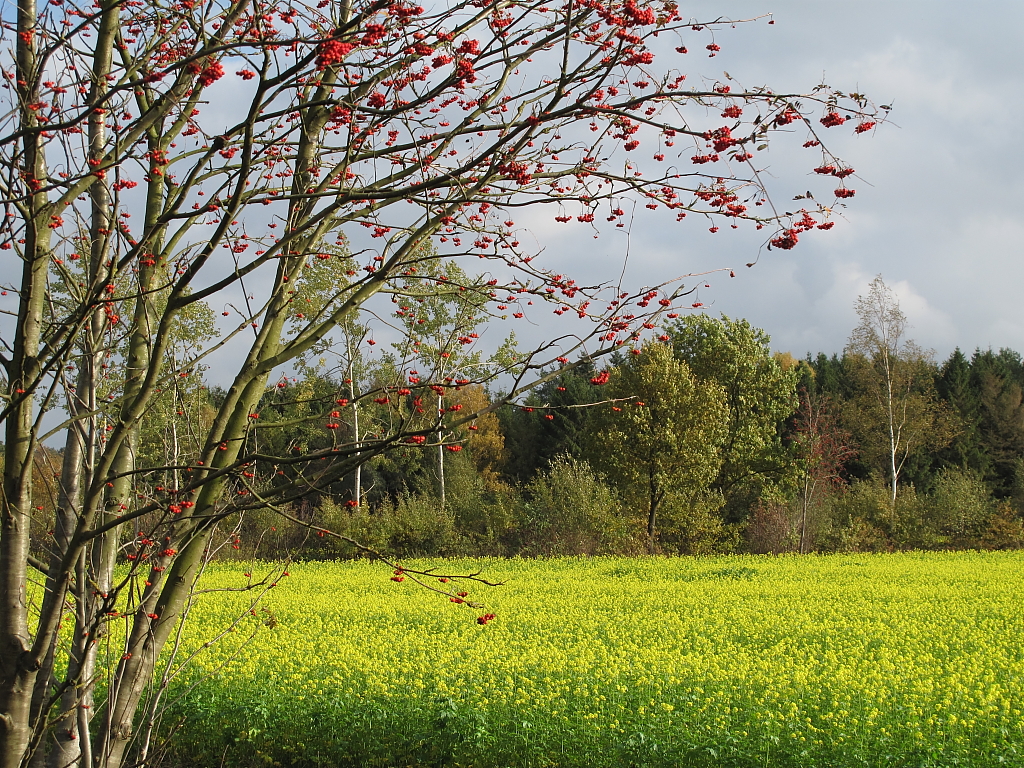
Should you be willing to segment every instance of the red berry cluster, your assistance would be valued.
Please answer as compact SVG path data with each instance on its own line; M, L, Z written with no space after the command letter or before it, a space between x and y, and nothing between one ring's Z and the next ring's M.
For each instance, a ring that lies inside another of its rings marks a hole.
M831 164L827 164L814 168L815 172L822 175L831 175L836 177L842 179L854 174L855 170L852 168L838 168Z
M219 62L215 61L208 64L201 72L198 80L200 85L204 87L208 86L222 77L225 73L224 66Z
M347 55L355 48L355 44L342 42L338 40L328 40L320 45L316 62L317 69L322 70L332 65L342 62Z
M842 117L838 112L830 111L820 119L821 124L827 128L839 126L846 122L846 118Z
M705 133L705 139L713 143L713 148L715 153L723 152L727 149L739 143L739 141L732 137L730 127L724 126L716 130Z
M801 114L791 107L788 107L775 117L774 121L777 126L787 125L801 118Z
M789 250L795 247L798 241L798 232L793 229L787 229L778 237L771 239L771 245L782 250Z
M488 613L478 617L477 622L480 625L485 625L492 621L496 619L496 615L492 613Z

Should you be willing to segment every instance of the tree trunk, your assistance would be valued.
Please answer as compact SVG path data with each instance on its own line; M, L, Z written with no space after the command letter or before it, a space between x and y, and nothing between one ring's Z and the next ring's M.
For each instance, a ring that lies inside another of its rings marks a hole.
M649 507L647 524L648 548L649 554L656 554L656 532L657 514L664 494L658 487L656 479L651 475L649 481Z
M346 332L346 338L348 361L349 394L353 416L353 437L356 449L360 448L360 436L359 409L357 401L357 391L355 375L353 354L350 335ZM361 464L357 464L353 477L353 500L357 508L362 503L361 482Z
M109 592L114 562L113 550L104 559L108 567L97 572L91 567L89 551L78 555L72 589L76 607L73 635L63 682L67 686L62 694L48 759L49 768L61 768L78 764L89 741L89 726L98 642L107 631L101 625L89 632L90 618L103 599L102 594ZM61 477L62 485L58 526L63 535L57 542L48 577L48 588L55 588L60 577L61 560L71 545L71 538L81 514L83 484L91 485L96 481L91 472L97 449L98 432L94 416L86 422L74 421L69 429ZM80 365L78 384L74 398L69 398L69 415L75 418L80 412L91 413L96 409L100 366L103 355L103 335L107 325L107 314L100 305L92 313ZM109 234L111 230L111 199L106 183L98 178L90 187L90 254L89 273L94 285L109 283ZM108 90L107 75L110 71L114 38L119 27L117 10L107 9L101 16L91 76L90 100L96 104ZM97 110L88 120L89 152L93 159L102 159L107 151L106 117ZM37 685L38 691L45 696L44 687Z
M799 550L801 555L806 554L806 537L808 510L810 500L815 484L811 482L809 474L804 478L802 497L801 522Z
M43 327L50 253L49 204L45 191L31 191L21 205L25 206L24 254L18 312L18 322L9 367L9 392L12 399L5 425L3 492L0 509L0 768L17 768L26 754L32 737L31 707L37 676L48 651L52 629L44 625L34 644L28 628L27 581L32 501L32 469L35 447L35 388L41 373L38 358ZM38 127L37 115L27 106L40 100L34 70L38 66L34 38L37 10L35 0L22 0L17 7L18 37L16 59L17 85L21 126ZM23 161L19 170L30 182L47 178L43 140L38 131L28 131L23 140Z
M444 449L443 440L444 436L443 431L439 429L437 434L439 444L437 448L437 473L439 492L440 505L443 510L446 506L446 490ZM438 413L440 413L443 403L443 398L439 395L437 399L437 403Z

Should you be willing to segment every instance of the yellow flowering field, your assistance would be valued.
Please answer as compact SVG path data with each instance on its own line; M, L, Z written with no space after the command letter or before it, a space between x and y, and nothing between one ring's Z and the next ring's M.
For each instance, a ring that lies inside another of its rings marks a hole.
M525 766L891 767L1024 766L1024 553L908 553L842 556L450 561L439 564L448 572L478 570L503 587L462 586L486 609L457 605L369 562L299 563L225 639L202 651L174 678L172 694L191 689L164 721L178 726L169 750L200 765ZM250 593L207 594L192 613L184 643L197 649L249 604ZM238 586L271 570L267 563L217 565L202 586ZM476 619L486 612L497 616L482 626Z

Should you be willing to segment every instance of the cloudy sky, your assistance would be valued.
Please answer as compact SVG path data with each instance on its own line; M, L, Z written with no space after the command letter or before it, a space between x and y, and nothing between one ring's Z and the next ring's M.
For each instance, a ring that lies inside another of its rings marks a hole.
M745 86L768 85L777 91L805 92L821 81L847 92L856 90L893 107L891 125L855 138L844 128L826 133L831 148L855 168L857 197L832 232L806 234L794 251L761 251L762 233L725 229L714 235L696 221L686 227L645 225L632 232L628 273L635 281L719 266L736 267L737 279L714 278L700 297L714 311L745 318L769 332L776 350L840 352L856 320L852 303L877 273L894 289L913 326L910 336L942 358L958 346L964 349L1010 347L1024 353L1024 259L1024 213L1024 161L1014 141L1024 121L1024 66L1019 58L1024 39L1024 4L1008 2L915 2L752 0L686 3L683 10L700 20L749 18L771 11L776 24L762 20L715 33L722 51L715 59L695 58L688 63L692 72L720 78L724 69ZM782 205L807 187L809 150L786 149L781 142L758 156L777 177L776 200ZM614 265L622 259L622 243L602 237L600 244L559 240L551 246L571 252L581 267L599 257ZM755 268L741 266L759 257Z
M1024 258L1024 217L1018 203L1024 199L1024 161L1014 142L1024 120L1024 66L1018 57L1024 45L1024 2L980 0L969 5L949 0L736 0L698 0L685 3L683 12L698 21L758 19L749 23L717 25L714 38L723 50L714 58L706 57L707 32L685 39L692 52L681 62L693 81L722 79L724 70L744 87L767 86L776 92L807 93L821 81L843 91L865 93L877 104L893 105L890 123L857 137L848 125L823 133L831 149L858 171L848 184L858 192L832 231L805 233L794 251L764 250L765 234L750 227L709 233L708 224L693 216L677 226L667 214L638 216L627 239L622 230L605 229L597 241L587 226L554 224L550 208L516 215L517 222L530 228L535 248L544 250L543 263L586 283L617 279L627 253L625 285L632 288L688 273L733 267L735 280L716 273L698 296L711 312L747 319L770 334L774 349L795 354L841 352L857 320L852 305L877 273L895 290L912 326L909 336L943 360L953 349L1010 347L1024 353ZM754 161L772 177L773 200L782 209L806 189L827 190L829 185L810 170L821 160L817 150L800 148L804 133L775 142ZM526 349L552 333L546 310L512 326ZM230 124L236 119L230 92L205 110ZM499 323L483 341L493 347L510 328ZM222 357L240 357L242 350L229 344ZM224 376L234 366L218 365ZM212 370L210 380L226 383Z

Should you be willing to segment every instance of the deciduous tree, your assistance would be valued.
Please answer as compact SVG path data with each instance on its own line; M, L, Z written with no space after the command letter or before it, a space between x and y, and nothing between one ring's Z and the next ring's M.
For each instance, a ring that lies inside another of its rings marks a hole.
M768 205L756 153L780 129L810 149L814 170L846 200L851 169L820 146L821 131L854 120L856 133L871 130L877 119L865 98L819 87L807 96L715 79L686 81L679 67L688 45L718 50L709 26L684 19L675 3L587 0L566 5L475 0L427 8L402 0L274 5L260 0L22 1L4 23L15 52L2 71L6 107L0 120L0 247L7 255L3 303L3 496L0 511L0 768L47 760L51 766L144 764L160 697L149 697L159 655L175 634L221 519L250 510L278 509L401 445L435 447L452 428L481 414L444 413L425 426L404 418L400 400L459 385L445 378L380 382L377 389L309 394L302 419L325 430L323 448L294 444L280 454L251 448L265 425L257 407L290 367L346 322L385 330L388 303L435 284L425 263L463 256L476 266L442 288L476 297L492 318L524 319L531 313L581 321L487 375L510 374L509 399L523 395L558 358L595 359L640 336L644 322L673 306L688 288L671 281L608 293L576 282L525 248L515 214L532 205L564 224L619 226L632 200L672 222L694 214L765 228L771 246L791 249L806 231L831 228L830 206L776 216ZM196 444L171 467L139 460L139 426L171 382L215 361L227 387ZM40 505L31 468L59 405L68 434L55 513L42 527L54 533L41 554L30 551L30 527ZM179 316L204 304L223 304L217 338L185 357L167 355ZM342 245L355 260L338 276L328 299L313 310L297 298ZM339 435L339 399L383 408L379 430ZM98 642L113 616L126 616L126 635L98 692ZM42 571L45 587L29 598L29 568ZM120 368L119 386L106 390L102 365Z
M403 332L401 340L395 344L400 360L396 361L400 369L409 370L410 384L426 381L445 383L434 387L433 395L415 409L420 413L429 413L428 421L434 421L436 416L460 412L465 404L445 401L446 388L461 388L470 382L490 379L489 372L508 365L515 345L514 336L507 340L495 356L486 356L478 349L479 330L485 322L492 291L485 293L475 286L462 268L454 261L442 262L427 258L425 253L419 267L412 267L418 278L403 285L404 294L394 315ZM436 433L435 463L438 495L442 506L446 504L445 452L461 450L461 443L450 443L450 434L442 430Z
M599 406L594 418L588 446L593 466L607 473L611 483L642 501L650 550L656 549L660 508L667 497L674 492L691 504L710 492L721 465L723 443L727 435L726 419L727 407L724 389L714 381L698 381L685 363L674 358L668 345L655 342L633 350L629 359L608 373L609 403Z
M713 486L726 501L726 513L734 522L744 517L759 497L771 488L780 488L792 483L793 460L781 442L781 427L797 408L796 371L783 369L771 353L768 336L747 321L699 314L672 321L666 327L676 357L685 362L698 380L716 382L725 391L727 433L722 446L722 460Z
M843 464L857 454L851 436L838 422L835 407L827 395L814 395L804 388L799 391L799 405L793 425L793 437L800 475L800 525L799 552L804 555L808 550L808 511L827 489L842 482Z
M851 334L847 349L847 364L858 391L847 407L846 420L852 427L866 459L881 467L889 483L893 504L897 497L897 485L908 459L921 449L943 447L951 440L954 431L950 413L935 397L929 354L906 337L908 322L890 288L878 276L870 283L868 295L858 297L855 307L860 323Z

